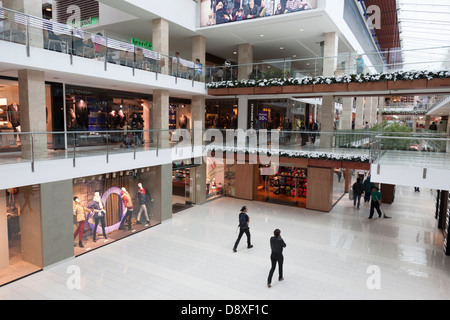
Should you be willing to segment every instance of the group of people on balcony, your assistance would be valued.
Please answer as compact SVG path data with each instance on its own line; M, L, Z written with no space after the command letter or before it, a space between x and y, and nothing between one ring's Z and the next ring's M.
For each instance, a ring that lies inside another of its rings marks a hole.
M295 12L310 9L312 9L307 0L281 0L276 4L276 0L211 0L211 8L212 12L211 16L215 18L215 24L220 24L235 21L239 21L261 17L283 14L291 12Z

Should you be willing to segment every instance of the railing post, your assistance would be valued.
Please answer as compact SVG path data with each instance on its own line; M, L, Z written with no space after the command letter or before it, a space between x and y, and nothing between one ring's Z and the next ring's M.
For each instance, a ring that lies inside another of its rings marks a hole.
M156 148L157 146L156 153L157 158L159 154L159 135L160 131L157 131L157 139Z
M109 134L110 133L106 134L106 162L109 163Z
M72 66L73 62L73 58L74 44L74 40L73 27L71 30L71 39L70 56L70 63Z
M73 133L73 167L76 167L76 133Z
M108 39L109 38L105 37L105 48L106 46L105 59L104 70L107 71L108 50Z
M35 160L34 149L34 141L33 134L30 134L31 144L31 169L33 173L34 171L34 164Z
M30 39L29 22L29 16L27 16L26 19L26 47L27 57L30 57Z

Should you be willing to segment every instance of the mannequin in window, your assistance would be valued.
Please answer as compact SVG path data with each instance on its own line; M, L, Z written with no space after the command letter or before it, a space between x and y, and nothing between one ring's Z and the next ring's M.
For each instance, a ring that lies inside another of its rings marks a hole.
M75 203L74 209L73 211L73 215L76 216L78 226L74 234L74 241L76 238L78 234L79 238L79 247L83 248L84 247L82 243L83 234L84 232L85 222L87 218L87 213L91 212L92 211L82 205L78 197L74 196L73 200Z
M103 235L103 236L106 240L107 238L105 230L105 210L103 209L103 205L100 196L99 192L95 192L94 195L93 199L89 205L88 208L92 210L94 212L94 216L95 225L93 233L93 241L96 242L97 227L98 227L99 222L101 222Z
M77 101L75 110L77 121L78 126L83 130L87 130L89 125L89 117L90 113L86 103L83 99L81 99Z
M126 210L125 214L120 224L119 229L119 230L123 230L124 226L126 222L128 226L128 230L131 230L132 225L131 220L133 212L133 205L131 197L126 188L122 187L121 196L121 198L126 208L125 210Z
M150 223L146 205L149 201L153 202L153 200L147 190L143 188L142 184L140 183L139 182L137 192L135 198L137 200L140 207L139 210L137 217L137 224L140 224L140 217L142 212L144 212L146 219L148 225Z
M187 127L188 122L189 118L187 117L183 114L182 114L179 119L179 125L181 129L186 129Z
M19 105L15 102L12 103L12 104L7 107L7 113L8 119L11 124L14 131L15 132L20 132L20 116ZM15 141L17 141L17 133L13 136L15 137Z

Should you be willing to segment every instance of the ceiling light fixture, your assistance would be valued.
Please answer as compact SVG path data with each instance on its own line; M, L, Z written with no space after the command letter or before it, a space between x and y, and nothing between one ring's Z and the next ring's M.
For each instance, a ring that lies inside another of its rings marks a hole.
M280 50L284 50L284 47L280 47Z

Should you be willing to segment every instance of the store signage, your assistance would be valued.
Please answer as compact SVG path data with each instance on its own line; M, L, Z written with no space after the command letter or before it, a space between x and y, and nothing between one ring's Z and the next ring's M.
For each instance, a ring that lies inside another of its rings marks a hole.
M149 41L144 41L134 37L132 38L131 39L131 44L138 47L150 50L154 50L153 49L152 43L148 42Z
M264 123L268 123L269 112L267 111L259 111L258 116L258 118L259 122Z

